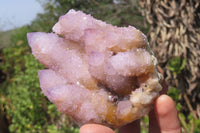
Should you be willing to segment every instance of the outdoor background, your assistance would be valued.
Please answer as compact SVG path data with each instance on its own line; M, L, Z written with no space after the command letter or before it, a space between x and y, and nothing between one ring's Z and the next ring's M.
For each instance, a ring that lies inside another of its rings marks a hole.
M64 15L69 9L81 10L92 15L96 18L118 26L125 26L132 25L144 32L148 37L150 45L158 59L159 65L163 69L166 84L168 89L168 94L173 98L176 103L182 128L183 133L200 133L200 43L200 4L199 0L183 0L179 1L173 0L100 0L35 0L27 1L23 0L13 1L7 0L7 2L0 1L0 133L60 133L76 133L79 129L67 115L59 113L54 105L47 100L40 90L37 71L44 68L32 55L28 45L26 36L27 32L33 32L37 31L44 32L52 32L51 27L57 22L60 15ZM148 133L148 116L141 118L142 129L142 133ZM14 12L14 16L10 13Z

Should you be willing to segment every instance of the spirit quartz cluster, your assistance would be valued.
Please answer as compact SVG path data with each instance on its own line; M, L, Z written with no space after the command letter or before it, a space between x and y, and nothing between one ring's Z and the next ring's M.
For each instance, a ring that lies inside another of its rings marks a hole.
M147 38L142 32L131 26L125 27L117 27L95 19L91 15L87 15L80 11L70 10L68 13L60 17L58 22L53 26L53 33L36 32L27 34L29 44L32 49L33 54L47 69L39 71L39 78L42 91L47 98L56 105L58 110L69 115L80 125L87 123L96 123L103 124L112 128L116 128L131 122L148 113L152 107L154 99L158 96L161 89L160 80L160 75L157 71L156 66L156 59L153 55L148 45Z

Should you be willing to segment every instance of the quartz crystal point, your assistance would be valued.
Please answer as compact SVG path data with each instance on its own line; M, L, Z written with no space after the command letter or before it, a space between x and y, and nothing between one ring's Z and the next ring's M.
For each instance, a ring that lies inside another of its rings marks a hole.
M161 77L156 68L156 60L148 45L147 38L142 32L131 26L125 27L117 27L95 19L91 15L87 15L80 11L70 10L68 13L60 17L59 21L53 26L53 33L44 33L40 32L30 33L27 34L29 44L33 54L47 69L39 71L39 78L42 91L47 98L56 105L58 110L69 115L80 125L88 123L99 123L113 128L117 128L133 121L148 113L152 107L154 99L158 96L161 89L160 81Z

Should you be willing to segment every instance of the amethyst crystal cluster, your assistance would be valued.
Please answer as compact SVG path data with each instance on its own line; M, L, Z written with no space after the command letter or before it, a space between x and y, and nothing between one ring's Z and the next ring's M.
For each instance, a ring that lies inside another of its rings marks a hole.
M40 32L30 33L27 34L29 44L32 49L32 53L41 63L45 65L47 69L39 71L39 78L42 91L49 100L55 104L60 112L68 114L80 125L87 123L98 123L106 125L113 128L119 127L135 120L148 113L152 107L154 99L158 96L161 89L160 81L161 77L156 68L156 59L153 55L148 45L147 38L142 32L131 26L127 27L117 27L95 19L91 15L87 15L80 11L70 10L68 13L60 17L59 21L53 26L53 33L44 33Z

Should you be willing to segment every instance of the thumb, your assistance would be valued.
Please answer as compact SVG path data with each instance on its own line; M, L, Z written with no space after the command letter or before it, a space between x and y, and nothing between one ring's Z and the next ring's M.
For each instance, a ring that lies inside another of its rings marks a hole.
M80 128L79 133L115 133L113 130L105 126L97 124L88 124L84 125Z

